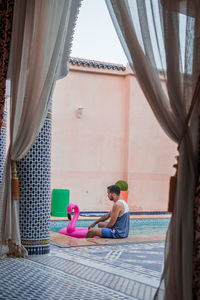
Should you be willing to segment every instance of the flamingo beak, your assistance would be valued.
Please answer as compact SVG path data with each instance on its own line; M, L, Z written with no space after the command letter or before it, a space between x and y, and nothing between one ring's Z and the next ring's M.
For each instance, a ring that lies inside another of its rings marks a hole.
M67 215L69 220L71 220L71 214L69 212Z

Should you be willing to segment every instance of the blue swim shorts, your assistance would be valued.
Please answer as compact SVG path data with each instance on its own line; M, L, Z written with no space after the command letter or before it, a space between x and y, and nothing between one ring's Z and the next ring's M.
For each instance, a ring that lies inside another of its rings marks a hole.
M117 238L117 237L114 231L110 228L101 228L102 236L104 238Z

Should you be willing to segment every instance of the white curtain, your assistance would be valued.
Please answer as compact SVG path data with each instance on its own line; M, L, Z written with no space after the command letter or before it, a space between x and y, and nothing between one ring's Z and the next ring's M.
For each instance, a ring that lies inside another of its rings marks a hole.
M200 71L200 0L187 1L173 0L105 0L115 28L129 62L135 73L148 102L152 109L158 121L168 136L173 140L178 143L190 105ZM175 205L166 239L165 256L165 263L160 285L154 299L177 300L192 300L193 246L193 212L195 187L197 179L198 137L198 107L200 98L198 93L196 105L191 118L188 129L181 144L178 174L178 182ZM165 87L160 81L165 78Z
M0 205L2 208L0 216L0 240L2 245L8 245L9 249L9 254L15 256L25 256L26 252L21 245L18 214L18 200L11 199L11 160L16 161L22 159L30 149L34 142L42 126L47 113L49 103L56 79L61 78L67 74L67 61L70 53L72 36L81 0L47 0L43 1L39 0L15 0L11 49L10 58L10 67L9 74L11 83L10 116L10 142L4 176L2 189L0 195Z

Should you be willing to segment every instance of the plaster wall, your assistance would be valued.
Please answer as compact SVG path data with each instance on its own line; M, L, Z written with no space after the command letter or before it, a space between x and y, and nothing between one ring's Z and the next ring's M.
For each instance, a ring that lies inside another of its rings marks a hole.
M132 211L158 211L167 210L168 200L169 178L174 173L173 164L175 163L176 145L165 133L156 119L135 77L131 73L127 77L127 89L129 86L129 98L130 102L129 111L129 135L128 158L128 175L130 207Z
M141 90L135 77L129 69L125 71L98 69L91 67L76 66L71 65L68 76L57 82L53 98L52 155L52 188L66 188L70 190L70 201L77 203L82 211L99 211L111 209L112 204L107 198L106 187L120 179L128 180L129 187L129 195L128 204L132 210L166 210L167 204L169 176L173 171L171 166L174 162L175 146L165 134L158 124ZM81 118L77 118L77 110L79 106L83 107Z

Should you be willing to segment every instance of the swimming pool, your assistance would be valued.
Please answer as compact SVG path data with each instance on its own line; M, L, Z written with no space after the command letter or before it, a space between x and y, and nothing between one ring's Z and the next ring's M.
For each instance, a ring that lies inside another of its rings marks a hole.
M147 219L131 219L130 222L130 226L129 235L139 236L142 235L146 235L144 236L151 235L161 235L166 234L167 230L170 220L170 218L149 218ZM59 232L60 229L67 226L69 222L70 221L51 221L50 230L55 232ZM79 227L87 227L95 221L96 220L78 220L76 226Z

